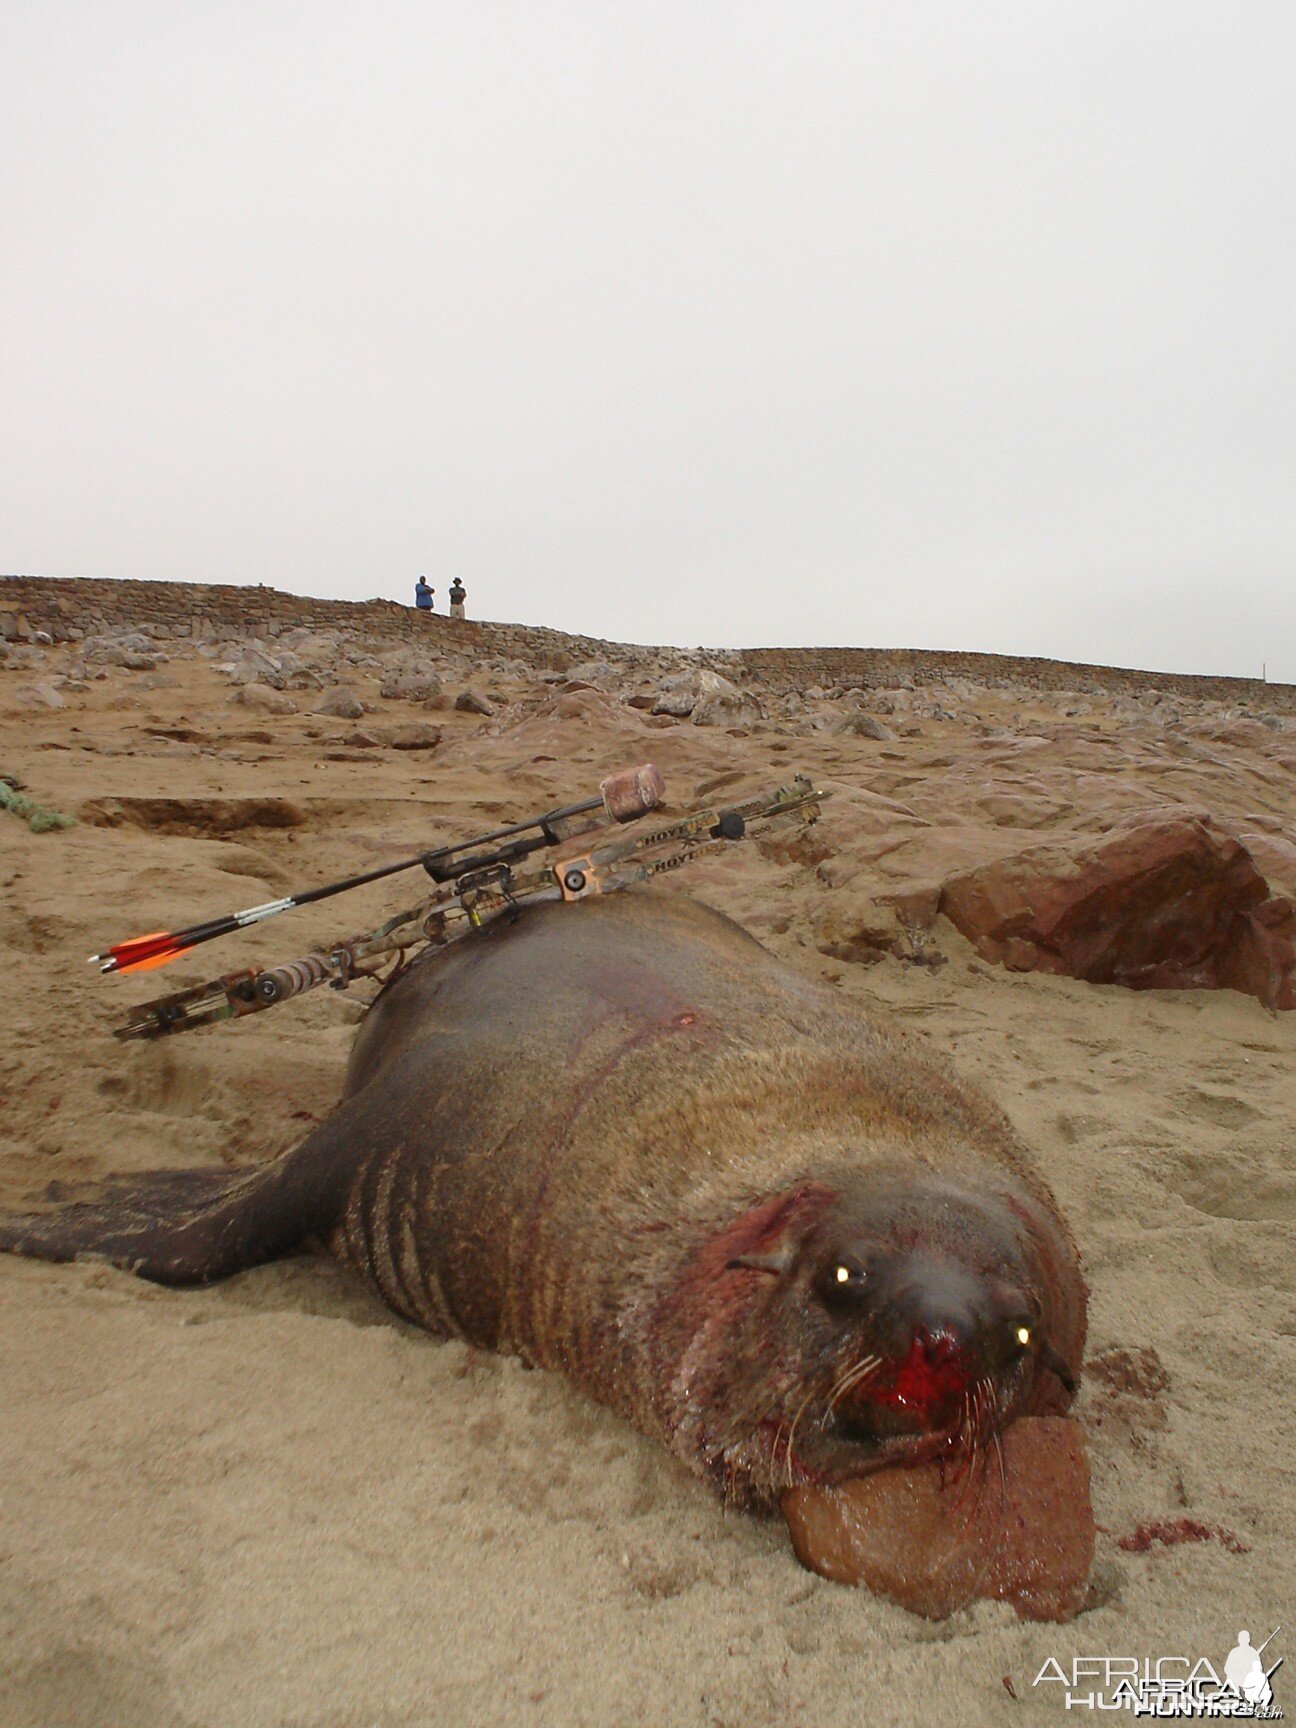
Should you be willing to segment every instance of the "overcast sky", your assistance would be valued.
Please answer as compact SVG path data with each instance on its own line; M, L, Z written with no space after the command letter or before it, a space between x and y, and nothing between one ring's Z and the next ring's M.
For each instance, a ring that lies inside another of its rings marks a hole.
M679 645L844 644L981 650L1296 680L1296 9L1291 0L1035 0L517 3L12 3L0 3L0 571L266 583L306 594L407 599L421 570L439 591L462 575L472 613Z

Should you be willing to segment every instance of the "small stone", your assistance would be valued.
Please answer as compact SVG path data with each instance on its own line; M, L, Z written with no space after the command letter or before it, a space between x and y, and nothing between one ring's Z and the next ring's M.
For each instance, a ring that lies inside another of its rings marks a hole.
M425 722L420 722L395 732L390 739L390 745L393 749L413 751L435 749L441 741L441 730Z

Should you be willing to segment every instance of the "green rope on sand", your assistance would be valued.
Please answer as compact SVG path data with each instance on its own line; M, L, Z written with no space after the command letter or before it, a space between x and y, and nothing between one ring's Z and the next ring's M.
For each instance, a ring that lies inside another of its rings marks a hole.
M0 778L0 806L27 821L32 832L37 834L67 828L74 825L74 818L38 804Z

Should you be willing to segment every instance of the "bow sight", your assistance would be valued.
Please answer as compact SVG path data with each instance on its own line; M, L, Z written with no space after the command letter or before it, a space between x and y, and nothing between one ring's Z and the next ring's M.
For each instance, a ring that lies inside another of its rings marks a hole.
M746 836L751 827L793 817L812 823L825 796L802 775L770 793L731 806L700 808L665 826L612 838L612 826L637 822L661 806L665 787L655 767L649 763L605 778L596 797L555 809L534 818L301 893L170 932L160 932L114 945L91 959L105 972L123 973L157 967L206 941L419 865L439 888L374 929L269 969L247 968L139 1005L115 1032L120 1038L151 1038L216 1021L256 1013L324 983L343 990L357 977L390 981L408 962L412 948L441 945L479 929L526 902L553 900L572 902L642 882ZM541 850L561 850L556 863L527 863Z

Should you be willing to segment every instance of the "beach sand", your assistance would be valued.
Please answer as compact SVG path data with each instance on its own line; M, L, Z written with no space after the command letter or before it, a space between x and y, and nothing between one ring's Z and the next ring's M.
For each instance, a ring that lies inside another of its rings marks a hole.
M720 907L803 971L900 1020L993 1094L1033 1149L1080 1241L1092 1290L1089 1368L1077 1409L1088 1430L1099 1541L1091 1607L1069 1626L1023 1624L1005 1604L982 1603L937 1625L800 1569L781 1523L726 1511L661 1451L550 1375L420 1334L328 1261L298 1257L192 1293L163 1290L106 1267L0 1259L0 1716L7 1728L413 1728L428 1724L968 1724L1061 1719L1061 1687L1032 1683L1049 1657L1187 1655L1221 1665L1242 1626L1258 1641L1296 1610L1292 1428L1296 1371L1296 1019L1234 992L1133 992L989 966L941 919L930 940L946 964L852 963L821 951L877 919L879 894L1145 809L1192 808L1250 839L1276 889L1296 889L1296 732L1204 706L1171 719L1153 704L976 687L896 696L881 742L813 725L818 701L729 732L630 709L614 687L565 692L524 673L442 666L446 682L497 692L494 717L381 700L373 668L348 673L377 743L352 745L356 721L251 712L210 660L178 653L156 674L116 669L44 706L28 692L40 669L0 672L0 769L21 774L33 798L79 817L76 827L40 835L0 812L0 896L6 987L0 1025L0 1206L105 1172L273 1158L333 1106L363 999L323 989L272 1013L153 1044L120 1044L110 1029L127 1005L242 964L287 959L401 906L409 877L290 915L140 978L100 979L85 958L109 941L265 900L590 793L611 769L654 759L676 810L808 774L832 792L811 851L752 842L680 872L673 886ZM432 720L444 734L434 752L387 749L382 731ZM1156 1522L1205 1536L1175 1544L1136 1535ZM1278 1670L1277 1702L1296 1702L1287 1668ZM75 651L45 656L56 677Z

